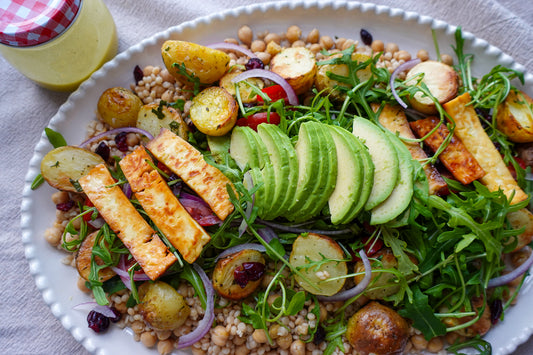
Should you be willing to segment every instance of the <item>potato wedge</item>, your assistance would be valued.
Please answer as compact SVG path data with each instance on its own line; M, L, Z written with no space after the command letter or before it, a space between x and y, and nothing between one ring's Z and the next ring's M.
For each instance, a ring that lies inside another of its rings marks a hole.
M503 133L508 136L511 141L521 143L533 142L533 99L523 92L511 90L504 102L499 105L496 116L497 128Z
M459 87L458 80L458 75L452 67L441 62L428 60L420 63L413 67L407 74L406 85L416 85L418 79L413 78L420 74L424 74L422 81L428 88L430 92L437 100L441 104L448 102L456 96ZM426 96L421 92L417 92L414 96L409 98L410 103L414 109L427 114L436 114L437 110L434 103L430 97Z
M238 113L238 105L232 95L227 92L223 87L209 87L201 92L193 98L190 110L190 116L191 120L198 130L207 135L214 136L221 136L226 134L233 128L236 122Z
M143 104L139 97L129 90L119 87L113 87L104 91L100 97L97 104L97 110L99 115L102 120L114 128L134 126L137 120L138 113Z
M155 137L159 134L162 127L170 130L187 141L189 129L187 125L177 110L171 107L159 103L152 103L142 106L139 110L136 123L136 127L146 130Z
M396 277L394 274L386 272L372 272L371 284L364 293L369 299L383 299L388 296L396 293L400 287ZM380 260L381 264L378 268L383 269L393 269L398 267L398 261L390 248L383 248L372 257ZM354 273L364 273L354 277L355 283L358 284L363 280L365 268L361 259L356 262L354 269Z
M318 234L310 233L307 235L300 235L294 242L289 261L291 265L299 270L307 279L310 283L301 278L299 275L295 275L295 279L301 287L312 294L330 296L335 294L341 290L345 282L344 278L332 280L329 279L347 275L347 268L343 249L331 238ZM323 262L326 259L332 260Z
M96 231L86 236L86 237L81 244L77 252L76 256L76 260L75 264L79 274L82 278L88 281L91 267L91 259L93 246L97 235L98 235L99 231ZM109 267L99 270L98 280L101 282L107 281L117 274ZM96 255L95 259L96 265L102 265L103 263L101 259Z
M312 87L317 70L315 55L308 49L304 47L290 47L283 50L271 59L270 66L270 70L284 78L289 83L296 93L298 95L307 91Z
M153 282L144 282L138 289L138 293L140 302L138 306L140 314L143 316L144 320L157 329L164 330L172 330L178 328L186 321L190 314L190 309L183 296L176 291L170 284L160 281Z
M512 194L513 196L511 203L516 203L524 200L529 197L520 187L509 171L500 154L484 130L478 117L472 105L468 105L471 101L471 97L469 93L465 93L443 105L444 109L454 120L456 124L456 128L454 132L461 140L467 149L475 158L486 173L480 180L491 191L502 190L509 199Z
M161 50L162 57L165 65L170 74L180 81L190 81L187 77L180 73L180 68L184 69L188 75L198 78L201 84L211 84L219 80L227 71L229 67L230 57L225 52L197 44L189 42L173 40L169 40L163 43Z
M236 269L243 270L244 263L257 263L265 265L265 259L259 251L249 249L245 249L222 258L218 260L213 272L213 286L219 295L225 298L233 300L239 300L250 296L259 286L263 277L263 273L255 280L249 280L244 287L238 284L235 279L235 273Z
M77 192L76 188L72 185L71 181L76 181L80 178L85 175L94 167L99 164L103 164L104 160L99 155L88 150L77 147L69 146L65 146L56 148L46 154L43 158L40 166L42 176L49 185L60 190L73 192Z
M513 229L525 228L524 232L517 236L517 244L513 251L519 250L533 241L533 215L526 207L517 211L509 213L507 216L507 218Z
M257 100L257 95L247 83L249 83L259 88L260 89L264 88L265 84L264 81L258 78L249 78L242 81L237 84L239 89L240 97L243 103L255 103ZM229 93L236 98L236 93L235 84L231 80L237 76L241 74L241 72L232 72L226 74L220 79L219 86L225 89Z

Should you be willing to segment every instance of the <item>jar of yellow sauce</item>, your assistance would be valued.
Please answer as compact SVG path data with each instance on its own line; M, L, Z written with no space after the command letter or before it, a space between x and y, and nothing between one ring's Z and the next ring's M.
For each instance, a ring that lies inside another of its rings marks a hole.
M61 91L73 91L95 71L117 54L117 37L115 23L105 4L100 0L0 0L0 53L10 64L27 77L45 88Z

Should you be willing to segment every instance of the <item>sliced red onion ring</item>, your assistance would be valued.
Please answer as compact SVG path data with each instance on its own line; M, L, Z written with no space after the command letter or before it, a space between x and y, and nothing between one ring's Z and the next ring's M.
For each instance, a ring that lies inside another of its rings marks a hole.
M243 72L232 79L232 82L236 83L249 78L258 77L265 78L272 81L281 86L284 90L286 92L289 104L294 106L298 104L298 99L296 94L294 90L290 85L284 78L277 74L268 70L264 69L251 69Z
M270 228L269 227L265 227L257 230L257 232L263 239L266 243L270 243L273 239L279 239L277 234Z
M132 195L132 192L131 185L127 182L123 184L122 189L127 198L130 199Z
M251 51L238 45L232 43L220 42L218 43L214 43L207 46L207 47L220 50L230 50L242 53L250 58L257 58L257 55L256 55Z
M257 243L244 243L246 244L242 244L231 247L225 250L220 254L219 254L215 260L216 261L229 255L239 252L243 250L255 250L261 252L266 252L266 248L262 245Z
M93 310L107 317L111 318L115 318L117 315L113 312L109 306L104 306L100 305L96 302L86 302L77 305L73 307L73 309L78 310L84 310L89 311L89 312Z
M316 297L321 301L328 302L344 301L358 295L364 291L368 286L371 280L371 266L370 262L363 248L358 252L363 262L365 270L365 275L362 281L352 288L338 293L332 296L320 296Z
M214 290L211 282L201 267L196 264L191 264L201 278L205 288L207 301L203 319L198 324L196 328L191 332L180 337L177 345L177 349L182 349L190 346L201 340L210 329L213 323L215 317L214 310Z
M407 104L400 98L395 88L395 80L400 73L406 70L410 69L421 62L420 58L416 58L408 61L400 65L395 69L391 75L389 83L393 95L396 100L404 109L408 108Z
M489 280L487 287L492 288L508 284L510 282L525 273L533 264L533 251L526 261L522 264L509 273Z
M102 217L98 216L95 220L89 220L87 223L91 225L92 227L96 229L100 229L105 223L105 221Z
M132 133L136 133L144 135L151 140L154 138L150 133L145 130L139 128L133 127L123 127L121 128L116 128L96 135L85 141L81 143L78 147L83 148L87 147L90 144L94 142L102 139L108 136L118 134L123 132Z
M323 230L307 229L268 221L263 220L258 218L256 222L263 225L276 229L292 233L312 233L326 235L340 235L345 234L352 233L352 229L330 230Z
M181 192L179 200L182 205L197 222L202 226L210 226L221 223L221 220L214 214L212 210L206 202L200 198L196 196L182 192Z
M125 282L126 286L128 287L130 283L130 277L126 266L125 259L126 255L122 255L117 266L115 267L111 267L112 269L121 279L123 281L127 280L127 282ZM145 274L145 273L141 271L138 271L134 273L133 280L136 281L147 281L151 279Z

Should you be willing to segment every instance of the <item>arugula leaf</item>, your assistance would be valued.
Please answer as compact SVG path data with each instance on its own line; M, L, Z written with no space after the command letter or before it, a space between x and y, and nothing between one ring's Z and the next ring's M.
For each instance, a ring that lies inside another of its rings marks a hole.
M413 286L413 302L406 303L405 308L400 310L399 314L414 321L413 326L422 332L426 340L429 340L434 337L441 336L446 334L446 327L435 315L433 310L429 305L428 298L417 286Z

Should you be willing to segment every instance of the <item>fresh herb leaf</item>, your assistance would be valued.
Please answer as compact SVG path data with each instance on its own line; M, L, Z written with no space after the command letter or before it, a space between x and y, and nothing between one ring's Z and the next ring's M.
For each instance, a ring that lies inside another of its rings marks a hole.
M31 189L34 190L36 189L43 184L45 180L44 179L42 175L43 174L38 174L33 181L31 185Z
M65 139L59 132L55 131L50 128L46 127L45 129L45 133L48 139L54 148L62 147L67 145L67 143Z
M433 310L429 305L428 298L418 287L414 286L413 289L413 302L407 302L404 309L399 310L399 314L414 321L413 326L422 332L426 340L429 340L435 337L445 335L446 333L446 327L435 315Z

